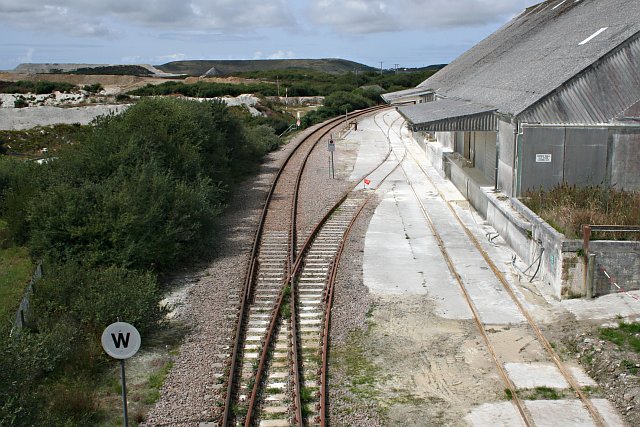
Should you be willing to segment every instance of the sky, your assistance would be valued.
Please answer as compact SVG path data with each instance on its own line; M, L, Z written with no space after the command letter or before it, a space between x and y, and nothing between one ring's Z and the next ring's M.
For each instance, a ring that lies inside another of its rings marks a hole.
M420 67L433 64L448 63L528 7L543 0L57 0L0 0L0 69L9 70L21 63L163 64L174 60L213 59L237 59L342 58L372 66L385 68Z

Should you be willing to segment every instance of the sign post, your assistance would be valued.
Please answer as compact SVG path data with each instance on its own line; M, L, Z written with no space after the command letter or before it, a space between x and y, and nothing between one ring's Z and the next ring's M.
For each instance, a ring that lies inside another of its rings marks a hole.
M330 141L329 139L327 148L330 155L329 160L329 177L333 179L335 178L334 156L335 148L335 144L331 136Z
M125 359L132 357L138 350L141 344L141 338L139 333L133 325L123 322L119 321L110 325L103 331L101 339L102 347L109 356L120 360L122 389L123 409L123 416L124 426L128 427L128 421L125 372Z

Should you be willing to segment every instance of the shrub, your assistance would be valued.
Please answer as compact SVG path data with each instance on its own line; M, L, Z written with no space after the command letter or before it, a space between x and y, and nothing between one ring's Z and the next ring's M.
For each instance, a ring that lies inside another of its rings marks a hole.
M106 326L116 321L117 317L134 325L142 332L150 329L161 319L163 312L158 303L160 296L156 279L152 274L113 266L102 269L93 269L75 261L62 265L49 266L47 273L38 283L33 299L33 317L39 320L39 328L46 330L60 322L76 325L86 332L98 336Z
M23 97L19 97L14 100L14 108L23 108L28 107L28 102Z
M104 89L102 85L99 83L94 83L96 84L87 85L83 86L83 90L92 93L98 93Z

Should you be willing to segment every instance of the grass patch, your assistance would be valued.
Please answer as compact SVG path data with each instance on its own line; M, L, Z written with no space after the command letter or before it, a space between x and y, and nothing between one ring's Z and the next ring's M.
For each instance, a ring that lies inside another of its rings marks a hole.
M334 350L335 364L342 367L350 381L347 387L353 394L362 399L370 399L378 397L381 392L375 387L380 377L380 370L369 357L370 353L362 346L361 341L363 332L358 331L351 334L346 345Z
M631 323L619 322L618 328L600 328L599 331L600 338L611 342L622 348L628 349L636 353L640 353L640 323Z
M420 406L426 403L426 401L424 398L418 397L408 392L402 392L402 393L392 398L386 400L386 402L389 406L398 405L405 405Z
M592 397L601 393L599 387L595 386L582 386L581 389L584 394L588 397Z
M539 386L527 393L526 399L541 400L559 400L562 396L556 389L544 386Z
M504 390L505 396L507 400L513 400L513 393L511 389L505 388Z
M523 194L522 201L531 209L548 223L571 239L582 238L582 224L640 225L640 192L630 192L595 186L581 188L565 184L561 184L549 190L528 191ZM594 232L592 239L621 240L640 240L640 233L602 232Z
M14 315L21 301L26 286L34 270L34 265L29 256L26 248L22 247L13 247L0 250L0 318L3 322Z
M633 362L626 359L621 360L621 366L622 366L630 373L634 375L638 374L638 369L637 364Z
M168 360L156 371L152 373L149 377L147 384L148 389L143 399L143 402L148 405L152 405L159 399L160 395L160 390L169 372L173 366L173 361Z
M314 399L315 390L311 388L303 386L300 391L300 396L301 400L303 403L307 403Z

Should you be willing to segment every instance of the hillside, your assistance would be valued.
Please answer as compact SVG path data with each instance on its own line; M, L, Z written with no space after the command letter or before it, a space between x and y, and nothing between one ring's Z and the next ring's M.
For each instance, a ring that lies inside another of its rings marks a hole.
M155 67L167 73L182 74L186 74L192 76L201 76L205 75L210 76L231 75L244 72L259 71L302 69L310 69L335 74L339 74L356 71L374 71L374 68L358 63L351 61L339 59L278 59L276 60L198 60L176 61L157 66Z

